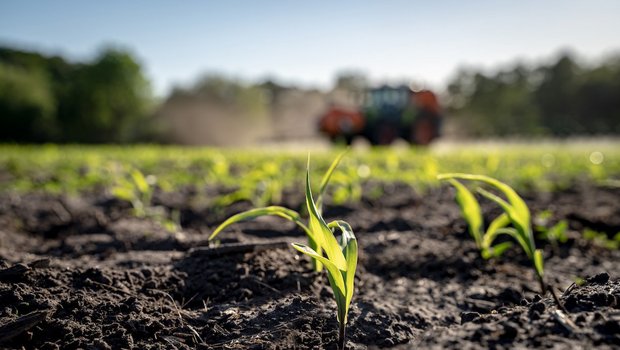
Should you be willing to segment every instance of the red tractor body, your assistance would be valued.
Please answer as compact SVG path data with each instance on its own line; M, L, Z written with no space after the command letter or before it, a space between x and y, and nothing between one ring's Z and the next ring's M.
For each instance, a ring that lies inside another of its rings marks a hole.
M405 86L395 87L384 86L367 91L361 108L357 110L353 109L347 109L335 106L330 107L326 113L322 115L319 124L319 130L334 141L342 140L349 145L355 137L363 137L369 140L372 144L381 145L389 144L397 138L401 138L414 144L426 145L439 136L442 118L440 106L434 93L428 90L414 91Z

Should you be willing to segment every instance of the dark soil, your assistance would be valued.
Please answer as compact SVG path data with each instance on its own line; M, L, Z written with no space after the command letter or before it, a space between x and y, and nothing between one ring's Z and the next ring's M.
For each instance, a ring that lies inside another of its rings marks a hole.
M154 203L181 212L182 233L170 234L155 220L133 218L129 206L99 193L75 198L36 194L22 195L8 194L0 195L0 347L35 349L107 349L126 348L149 349L197 348L222 349L335 349L338 332L333 298L324 274L312 272L309 260L288 247L252 252L223 252L216 256L194 248L206 245L207 233L228 215L250 207L246 202L219 210L202 205L200 190L189 190L157 195ZM567 219L570 226L568 242L555 247L543 241L538 244L545 249L547 282L556 289L568 313L559 312L549 295L542 296L527 258L514 246L501 260L485 261L479 258L449 188L434 189L422 196L404 185L385 185L384 194L378 201L365 198L360 204L327 208L326 217L348 220L354 228L361 250L354 297L347 326L349 349L382 348L620 348L620 252L605 249L581 238L579 232L588 227L612 236L620 230L620 190L579 184L568 192L530 194L526 199L534 213L551 208L554 220ZM284 241L305 241L304 235L291 224L273 217L236 225L221 234L221 244ZM298 194L285 196L286 204L300 207L302 198ZM490 218L498 212L489 204L483 208ZM586 281L580 285L572 284L578 277Z

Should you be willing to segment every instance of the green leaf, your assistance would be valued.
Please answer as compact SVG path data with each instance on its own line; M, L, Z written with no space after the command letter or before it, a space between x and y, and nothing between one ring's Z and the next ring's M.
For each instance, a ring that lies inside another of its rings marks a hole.
M347 263L347 270L345 274L346 294L345 316L344 320L346 323L346 318L354 292L354 288L355 276L357 266L358 258L358 246L357 241L354 236L353 239L349 239L345 247L345 256Z
M131 202L135 199L135 195L132 190L124 187L114 187L112 190L112 194L117 198L123 200Z
M493 257L497 258L501 256L505 251L511 247L512 247L512 243L510 242L503 242L491 247L489 250L490 255Z
M507 223L502 216L498 217L491 225L485 234L483 256L492 256L493 250L500 245L487 249L492 243L495 237L500 234L507 234L513 237L523 249L532 261L538 275L542 282L543 268L543 262L542 251L536 249L531 226L531 215L528 207L521 197L509 186L493 178L482 175L477 175L457 173L439 175L437 179L454 179L454 178L478 181L484 182L502 192L506 196L507 201L492 193L481 188L477 189L480 194L500 205L514 227L505 227Z
M318 244L311 235L308 235L308 244L310 248L314 250L317 254L322 255L323 251L322 247ZM323 265L318 260L314 259L312 259L312 261L313 267L315 271L320 272L323 270Z
M488 199L494 202L500 206L508 216L513 223L521 229L522 227L518 214L510 204L506 201L500 197L482 188L478 188L476 191Z
M529 258L532 259L533 257L533 252L530 252L528 243L524 238L515 228L510 227L508 228L502 228L497 230L498 235L499 234L505 234L509 235L515 239L523 249Z
M514 207L496 195L481 188L477 191L484 196L500 205L508 216L515 227L515 235L520 237L519 243L526 252L528 257L532 258L535 248L534 241L530 226L529 221L525 222L519 216Z
M497 180L487 176L459 173L438 174L438 179L463 179L483 182L494 187L503 193L507 197L508 201L502 199L496 195L489 192L483 189L478 189L479 193L500 205L508 215L515 226L525 237L528 242L528 249L532 254L534 249L533 242L534 242L530 225L530 212L528 207L519 195L509 186Z
M308 162L308 168L306 174L306 203L309 214L309 227L315 240L324 250L327 256L339 270L346 271L346 261L339 245L331 230L330 230L320 214L319 214L313 199L310 182L309 167L309 159Z
M347 316L346 301L346 297L337 291L336 283L333 275L328 272L327 274L328 280L332 289L337 305L337 320L341 323L346 323Z
M543 254L541 249L537 249L534 253L534 259L533 257L535 269L538 276L542 278L544 271L544 261Z
M346 286L341 272L337 266L333 262L322 256L306 245L296 243L292 243L292 246L297 250L321 262L327 270L333 292L339 309L346 307Z
M506 197L511 208L511 213L509 213L511 219L517 226L521 226L524 233L531 235L531 229L529 228L531 217L529 209L521 197L508 185L488 176L458 173L451 173L449 174L442 174L437 177L441 179L455 178L478 181L485 183L501 191ZM529 237L528 240L533 242L533 237ZM502 207L506 210L504 206L498 202Z
M323 196L332 175L335 169L338 165L343 157L348 151L348 149L339 154L334 160L324 175L321 181L319 192L317 198L316 205L320 212L322 212Z
M530 214L529 209L520 196L508 185L493 178L483 175L479 175L459 173L450 173L446 174L442 174L438 175L438 179L442 179L455 178L469 180L480 181L488 184L503 192L512 206L514 206L518 214L529 220Z
M566 235L566 231L568 228L568 223L566 220L562 220L558 222L558 223L547 230L546 235L548 239L555 240L561 243L566 243L567 239L568 241L568 236Z
M217 227L207 240L212 240L223 230L227 227L235 223L254 219L263 216L278 216L295 223L304 230L308 237L314 241L312 232L300 221L300 216L296 211L286 208L278 206L268 206L270 207L257 208L242 212L232 216Z
M344 255L344 248L350 239L355 239L355 237L350 226L347 222L340 220L336 220L331 222L327 225L330 230L339 229L342 234L339 243Z
M342 318L346 323L348 312L354 291L354 279L356 271L358 258L358 247L356 238L349 224L344 221L338 220L329 223L328 226L332 229L339 228L342 233L340 244L347 263L347 270L343 273L346 289L346 302L344 312Z
M455 188L457 192L456 195L456 200L460 207L462 214L468 225L470 234L474 239L479 250L482 248L482 228L483 222L481 210L478 202L473 194L466 187L456 180L452 179L447 179Z
M149 191L149 186L147 181L143 174L138 169L134 169L129 173L132 178L136 186L140 192L141 193L145 193Z
M510 224L510 219L506 213L503 213L492 221L484 235L483 242L483 247L486 249L490 248L493 242L498 234L497 231L501 228L503 228Z

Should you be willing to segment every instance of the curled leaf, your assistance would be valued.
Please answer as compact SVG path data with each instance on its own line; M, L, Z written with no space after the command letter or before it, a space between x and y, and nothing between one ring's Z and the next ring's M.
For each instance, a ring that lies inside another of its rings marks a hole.
M257 208L242 212L232 216L217 227L209 237L208 240L212 240L223 230L232 224L257 218L263 216L278 216L295 223L305 231L309 238L313 238L313 234L301 221L300 216L296 211L286 208L278 206L268 206L270 207Z

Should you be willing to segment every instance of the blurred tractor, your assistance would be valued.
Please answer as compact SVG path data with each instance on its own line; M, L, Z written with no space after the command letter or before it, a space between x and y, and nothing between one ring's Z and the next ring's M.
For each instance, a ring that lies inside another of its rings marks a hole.
M326 135L334 142L344 142L349 145L358 136L365 138L375 145L388 145L398 137L417 145L427 145L440 134L441 120L441 111L435 94L427 90L413 91L407 86L392 87L388 86L383 86L378 88L369 89L366 93L360 110L348 109L335 106L331 106L326 113L322 115L319 124L319 130Z

